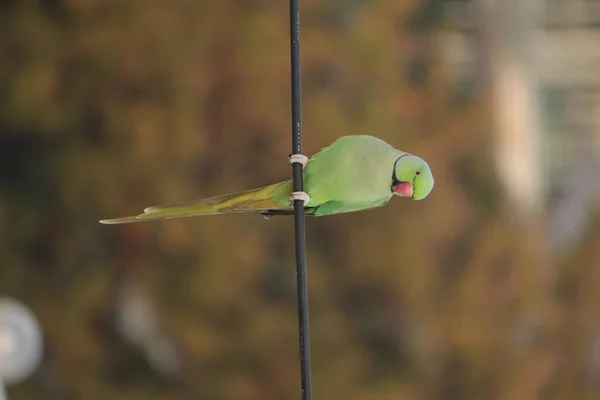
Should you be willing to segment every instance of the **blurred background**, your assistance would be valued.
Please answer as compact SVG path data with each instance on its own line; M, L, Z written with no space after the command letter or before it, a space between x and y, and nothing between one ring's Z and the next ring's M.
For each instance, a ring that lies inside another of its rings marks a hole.
M117 226L100 226L98 219L133 214L147 206L212 196L279 182L292 176L286 159L291 150L289 8L287 1L237 0L1 0L0 5L0 294L29 306L40 324L45 348L41 365L26 381L7 387L9 399L300 399L293 219L244 214ZM427 200L416 202L395 198L385 207L369 211L307 220L308 260L314 399L376 400L417 399L600 399L600 3L596 0L344 0L302 0L302 40L304 152L310 156L342 135L369 133L428 160L437 183Z

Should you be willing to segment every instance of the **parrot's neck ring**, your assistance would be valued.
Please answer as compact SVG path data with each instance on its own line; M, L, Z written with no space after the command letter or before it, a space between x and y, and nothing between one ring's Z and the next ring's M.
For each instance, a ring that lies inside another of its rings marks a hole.
M393 193L393 188L402 182L397 179L396 172L396 167L398 160L399 160L403 157L409 155L409 153L405 153L401 155L400 155L395 162L393 168L392 181L391 186L391 190Z

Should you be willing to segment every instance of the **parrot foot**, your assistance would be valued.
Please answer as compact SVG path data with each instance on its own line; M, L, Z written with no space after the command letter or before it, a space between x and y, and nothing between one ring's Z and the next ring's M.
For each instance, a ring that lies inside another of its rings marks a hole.
M273 216L294 215L294 210L292 209L272 209L270 210L265 210L260 212L260 213L265 219L269 219L273 217ZM314 215L318 207L314 206L315 207L305 207L305 214L308 215Z
M294 163L298 163L302 164L303 168L305 168L309 160L308 157L302 154L292 154L289 156L288 163L289 165L293 165Z
M296 200L302 200L305 206L310 200L310 196L307 193L302 191L303 192L292 192L290 196L289 197L289 202L291 207L293 207L295 199Z

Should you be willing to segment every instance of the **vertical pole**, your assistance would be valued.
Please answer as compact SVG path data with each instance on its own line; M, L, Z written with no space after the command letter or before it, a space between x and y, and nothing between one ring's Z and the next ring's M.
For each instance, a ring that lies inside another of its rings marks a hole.
M302 395L302 400L308 400L312 399L310 360L309 320L306 263L305 218L303 200L294 200L294 207L296 264L297 274L298 309L299 339ZM292 122L292 154L302 154L302 114L301 91L300 42L300 23L299 0L290 0L290 28L291 62ZM303 192L303 166L299 163L293 163L293 188L295 192Z

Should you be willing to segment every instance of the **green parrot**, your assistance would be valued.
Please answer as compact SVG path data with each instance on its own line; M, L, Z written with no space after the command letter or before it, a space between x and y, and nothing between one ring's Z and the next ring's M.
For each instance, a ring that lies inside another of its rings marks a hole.
M304 206L306 215L315 216L323 216L365 210L383 206L395 195L421 200L428 196L435 183L429 166L424 160L416 156L396 149L381 139L366 135L343 136L313 156L306 164L303 175L304 192L309 195L309 200ZM293 190L293 181L289 180L261 188L184 203L168 205L162 205L145 208L143 214L121 218L101 220L102 224L115 224L231 213L256 211L267 217L278 215L294 214L289 198Z

